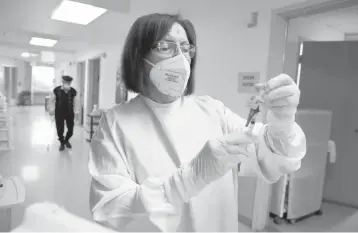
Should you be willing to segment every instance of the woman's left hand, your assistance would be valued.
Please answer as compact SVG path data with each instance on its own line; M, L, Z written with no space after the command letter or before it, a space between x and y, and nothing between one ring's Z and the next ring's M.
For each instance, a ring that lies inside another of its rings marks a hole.
M300 91L298 87L294 81L291 77L285 74L281 74L271 79L265 84L258 84L254 87L260 92L260 96L263 102L265 107L274 114L277 118L281 118L292 117L296 113L299 102L300 96Z

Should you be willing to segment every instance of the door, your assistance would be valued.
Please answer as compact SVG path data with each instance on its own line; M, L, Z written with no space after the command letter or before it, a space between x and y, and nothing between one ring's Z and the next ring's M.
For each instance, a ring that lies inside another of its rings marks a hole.
M335 141L337 152L337 158L336 163L327 165L324 194L324 198L331 201L343 204L358 206L358 144L358 96L357 92L358 82L358 42L303 42L303 53L300 59L301 65L301 71L299 80L299 84L301 91L300 109L321 109L332 110L332 114L331 139Z
M99 100L99 90L100 72L100 58L96 58L98 59L93 60L93 80L92 104L92 108L95 104L96 105L98 106Z
M5 94L5 85L4 74L4 69L6 68L0 65L0 94L1 92L4 96Z
M10 104L11 96L11 67L5 67L4 70L4 80L5 92L4 94L7 100L8 104Z
M91 113L93 109L94 105L98 105L99 99L99 90L100 70L100 58L95 58L97 59L93 59L89 60L88 71L89 73L88 78L88 85L87 83L88 90L87 88L88 92L87 104L86 109L87 113Z
M84 100L85 82L85 75L86 67L85 62L79 62L78 65L77 69L79 81L79 97L80 113L80 117L79 121L80 125L83 125L84 121Z
M18 76L17 69L16 67L12 67L11 70L11 96L12 100L14 103L15 104L17 103L18 85L17 86Z

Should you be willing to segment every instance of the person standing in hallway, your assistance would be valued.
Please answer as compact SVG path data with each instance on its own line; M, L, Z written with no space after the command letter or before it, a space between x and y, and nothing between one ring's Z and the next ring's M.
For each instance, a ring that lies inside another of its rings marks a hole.
M77 92L71 85L73 78L67 75L62 77L62 85L55 88L52 93L50 101L52 108L50 106L50 115L55 116L56 127L57 131L58 139L60 142L60 146L59 150L62 151L66 148L73 148L69 141L73 134L75 116L79 115L78 114L76 103L76 98ZM67 131L65 138L64 136L64 127L66 121Z
M244 119L232 111L221 102L208 96L194 96L195 71L197 55L195 29L191 22L176 15L160 14L151 14L140 17L136 20L130 30L123 48L121 65L123 77L127 90L139 94L134 98L115 106L102 115L99 125L92 138L88 169L92 179L90 191L90 205L93 221L121 232L135 231L142 232L238 232L248 228L238 222L238 207L236 191L237 176L251 176L258 177L269 184L277 182L283 175L297 171L306 152L306 137L299 125L294 121L301 91L290 76L281 74L256 87L260 91L256 94L262 99L262 106L268 110L267 124L256 123L254 133L247 133ZM221 43L211 45L219 67L225 58L216 53ZM242 186L243 191L248 187Z

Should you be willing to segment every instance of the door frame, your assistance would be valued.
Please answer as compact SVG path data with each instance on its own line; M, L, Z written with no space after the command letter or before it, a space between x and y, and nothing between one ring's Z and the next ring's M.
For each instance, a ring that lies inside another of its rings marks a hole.
M88 60L88 64L86 68L87 70L87 86L86 84L87 94L86 107L84 108L88 111L86 111L86 115L90 113L91 112L94 105L93 96L93 91L96 84L98 84L97 87L95 88L98 88L98 98L97 102L99 103L99 90L100 92L99 84L100 84L98 79L98 83L97 83L93 77L94 77L94 62L98 60L99 62L99 80L100 78L101 60L101 56L96 56L89 59Z
M271 22L270 29L269 52L267 64L267 69L266 73L267 81L271 78L273 74L282 73L284 72L287 41L289 26L289 21L295 18L319 14L335 10L354 6L358 5L357 0L343 0L339 1L333 0L312 0L310 1L304 1L300 3L293 4L287 7L272 10ZM258 177L256 184L255 195L251 227L252 231L264 231L268 224L271 205L271 201L272 185L266 183ZM282 44L277 38L277 30L279 30L284 38L285 43ZM271 58L274 57L282 61L279 65L270 63ZM263 113L261 121L266 122L267 113ZM276 53L278 48L281 50L280 53Z
M333 174L338 173L338 170L333 170L336 171L332 173L331 174L332 170L330 172L330 167L335 167L337 166L327 161L325 173L326 178L325 179L324 186L322 194L322 198L324 202L343 206L347 207L352 208L358 209L358 204L356 204L353 200L356 198L349 198L349 197L346 199L337 197L337 193L334 194L336 195L332 195L332 186L330 186L327 175L331 175L336 176ZM331 125L331 129L336 128L336 130L331 131L331 138L332 140L336 140L335 143L337 143L337 147L340 147L342 151L343 149L341 148L348 148L353 145L354 145L354 142L349 140L350 138L354 138L355 136L354 134L348 136L341 132L342 133L337 133L337 126L341 124L337 122L337 118L341 119L345 119L345 117L339 117L337 113L341 111L341 109L338 109L334 107L338 105L332 105L332 109L331 110L334 117L335 121L332 119ZM316 41L312 43L315 44L324 44L329 45L326 47L335 47L335 44L341 45L341 49L340 50L345 54L339 56L344 57L339 60L343 60L345 55L346 56L350 56L346 54L347 50L347 46L351 45L349 44L354 44L356 48L358 44L358 41L349 41L342 40L338 41L324 41L326 42ZM329 94L333 91L337 91L338 96L339 95L343 93L346 93L346 89L335 88L333 89L327 90ZM352 111L348 111L352 117L352 119L356 119L358 117L353 117L357 116L357 112L353 106ZM353 149L349 149L349 153L343 150L343 154L347 154L354 153L356 152L356 148ZM346 81L349 82L348 86L355 86L355 82L352 80ZM335 86L335 85L323 84L322 88L328 87L327 88ZM310 99L306 99L306 102L310 102L313 97L312 93ZM305 80L309 80L310 75L302 79ZM307 66L311 68L312 70L312 66L309 66L310 62L307 62ZM347 130L348 134L351 134L350 129L344 129ZM346 144L342 144L342 141L348 142L348 140L350 142ZM348 138L343 139L339 136L341 135ZM317 60L317 59L318 58L314 59L310 59L311 62ZM308 91L308 86L311 86L306 84L305 86ZM336 179L334 183L341 182ZM327 191L327 189L328 184L330 188ZM305 41L306 44L310 43L308 42L310 41ZM354 59L353 59L349 59L347 60L354 61ZM347 109L350 107L346 106L344 107ZM312 48L305 50L308 51L313 48L311 47ZM319 99L323 99L321 95ZM355 176L349 175L347 176L351 177ZM304 109L308 106L303 106ZM355 170L351 168L350 168L349 170ZM345 68L341 69L345 71ZM347 91L350 91L348 87ZM335 187L334 190L338 190ZM310 45L305 45L305 46L309 46ZM306 53L308 52L304 52L304 54ZM349 72L350 74L353 72ZM306 59L303 60L307 61ZM348 96L352 96L352 93L351 95ZM323 107L326 108L327 106ZM350 183L349 181L346 182ZM308 57L310 57L309 54Z
M79 94L79 101L78 101L80 109L80 116L79 123L82 127L84 123L84 114L85 116L84 110L84 106L85 100L84 95L86 90L85 86L86 68L86 62L84 61L79 61L77 64L77 76L79 79L79 86L78 90Z

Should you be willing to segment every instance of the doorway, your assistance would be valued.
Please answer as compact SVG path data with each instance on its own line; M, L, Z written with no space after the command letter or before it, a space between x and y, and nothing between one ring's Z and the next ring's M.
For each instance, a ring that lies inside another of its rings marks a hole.
M77 65L77 76L79 80L78 84L79 86L79 99L80 113L79 124L82 125L84 124L84 114L85 116L84 109L84 105L85 101L84 101L85 83L86 67L86 63L84 60L83 62L79 62Z
M348 0L346 1L315 1L299 4L290 8L276 10L272 12L273 14L270 36L270 44L267 77L273 77L281 73L285 73L294 78L301 77L297 82L303 82L304 75L302 75L303 70L299 55L301 50L305 51L304 47L300 46L300 41L318 41L322 40L329 35L331 38L336 37L333 41L340 39L344 41L344 34L337 36L337 33L331 33L328 26L319 28L324 29L325 33L320 34L316 34L319 30L310 26L315 26L311 20L302 25L312 27L308 30L292 29L291 20L301 17L305 17L322 14L352 7L357 6L357 1ZM268 195L270 196L272 186L267 189L265 184L258 184L256 187L256 193L253 217L253 230L263 230L271 221L268 216L270 211L266 211L270 205L265 204L273 199L272 195L270 200L266 201ZM357 113L350 115L350 119L354 117L358 119ZM351 125L351 132L355 131L353 125ZM303 100L301 100L300 107L303 107ZM311 89L317 92L321 89L315 89ZM329 184L326 184L325 190L327 190ZM303 98L303 89L300 97ZM307 33L312 35L307 37ZM310 81L314 77L309 77Z
M100 71L101 59L99 56L98 58L90 59L88 62L88 74L87 91L88 89L87 103L86 110L87 108L86 114L91 113L95 105L99 106L98 105L99 101L99 93L100 75Z
M15 105L17 104L18 88L18 68L16 67L12 67L11 70L11 84L12 88L11 92L11 96L13 103L13 105Z
M358 163L358 106L357 104L358 96L356 88L358 85L358 67L356 63L358 60L358 42L351 41L331 42L316 42L303 42L303 53L300 62L302 64L299 79L301 94L300 108L309 109L323 109L332 111L331 138L336 144L337 156L336 163L327 165L324 194L324 199L333 202L358 208L358 184L357 180L358 174L356 167Z
M8 103L8 105L10 105L11 95L11 67L4 67L4 85L5 89L4 94Z

